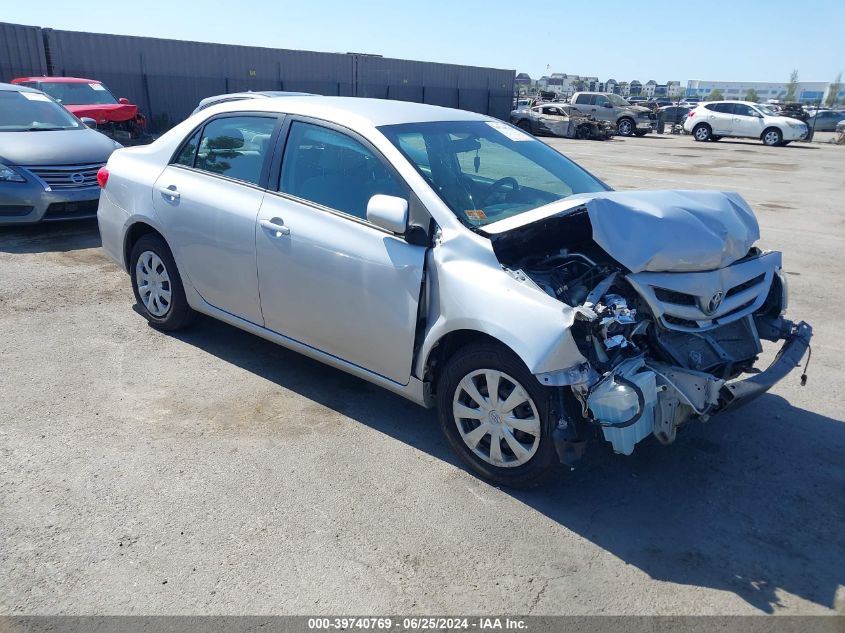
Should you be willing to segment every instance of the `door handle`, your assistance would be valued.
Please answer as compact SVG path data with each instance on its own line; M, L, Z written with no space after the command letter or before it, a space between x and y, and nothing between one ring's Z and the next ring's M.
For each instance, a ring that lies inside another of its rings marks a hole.
M158 188L161 194L168 197L172 198L173 200L177 200L180 198L180 194L177 189L175 185L171 185L168 187L163 186Z
M260 221L260 226L264 229L273 233L275 233L274 237L278 237L290 235L290 229L286 226L280 218L274 218L269 220L265 219Z

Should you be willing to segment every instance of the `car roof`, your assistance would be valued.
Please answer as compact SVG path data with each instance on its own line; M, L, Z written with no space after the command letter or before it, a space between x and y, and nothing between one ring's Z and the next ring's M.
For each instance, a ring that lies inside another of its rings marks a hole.
M259 99L250 100L248 110L274 112L307 116L343 123L353 123L377 126L407 123L446 121L490 121L491 117L472 112L419 103L356 97L316 97L311 96ZM205 108L204 113L220 113L245 109L244 101L228 101Z
M34 77L29 77L17 78L13 80L14 82L27 81L47 83L102 83L98 80L74 77L48 76L36 76Z
M4 83L0 83L0 91L8 91L27 92L31 92L40 93L40 91L26 86Z
M318 96L311 93L280 91L246 91L244 92L226 93L203 98L199 103L199 107L205 107L218 101L229 100L239 100L257 98L289 97L294 96Z

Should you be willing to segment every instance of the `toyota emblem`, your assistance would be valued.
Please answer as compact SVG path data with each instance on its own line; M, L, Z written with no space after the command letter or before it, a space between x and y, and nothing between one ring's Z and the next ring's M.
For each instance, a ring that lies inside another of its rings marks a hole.
M724 293L722 291L718 291L712 296L707 305L706 312L707 315L713 315L719 308L724 297Z
M70 181L75 184L83 184L85 180L84 174L80 173L74 173L70 175Z

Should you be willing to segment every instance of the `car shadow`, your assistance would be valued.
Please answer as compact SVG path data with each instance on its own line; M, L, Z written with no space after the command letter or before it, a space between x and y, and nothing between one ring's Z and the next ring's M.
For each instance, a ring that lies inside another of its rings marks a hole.
M845 422L791 406L782 397L767 394L747 407L704 423L695 422L682 429L674 446L662 447L652 437L639 445L631 457L614 455L605 442L594 443L579 467L534 490L504 490L507 494L660 581L710 588L734 593L764 613L777 611L784 591L827 608L833 607L837 588L845 583ZM207 317L201 317L191 328L171 335L183 341L442 460L461 467L439 430L436 414L366 382Z
M28 225L0 227L0 252L19 254L51 252L62 252L101 247L101 241L96 218L90 219L62 221Z

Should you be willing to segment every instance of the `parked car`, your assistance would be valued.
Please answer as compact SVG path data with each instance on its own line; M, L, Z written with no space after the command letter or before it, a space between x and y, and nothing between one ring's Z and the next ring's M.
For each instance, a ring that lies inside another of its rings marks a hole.
M665 106L660 108L657 113L658 122L671 125L674 124L683 123L688 115L692 108L684 106L673 106Z
M201 100L196 108L191 114L195 114L213 105L220 103L250 99L296 96L317 96L310 93L279 91L250 91L246 92L232 93L207 97Z
M549 135L561 137L600 140L606 140L612 137L616 127L606 121L601 121L585 115L570 105L559 103L549 103L535 106L528 109L518 109L511 112L510 121L519 128L534 135Z
M565 136L568 128L569 118L573 107L563 104L543 104L531 107L514 109L510 115L510 122L525 131L535 135L543 134Z
M146 118L139 112L138 107L125 98L116 98L102 82L90 79L70 77L42 77L14 78L11 83L37 89L49 95L68 110L78 117L87 117L96 121L98 130L120 142L141 137L146 132Z
M99 195L96 174L119 144L87 126L44 93L24 86L0 83L0 226L96 216Z
M588 92L578 92L573 95L571 104L581 112L597 119L611 122L616 128L617 134L624 136L642 136L652 131L656 121L656 116L647 108L640 106L632 105L623 98L612 93Z
M448 441L473 471L501 485L530 485L545 477L557 462L574 463L588 442L603 437L619 453L630 454L637 442L652 434L669 444L684 420L706 418L759 396L796 366L809 346L811 327L785 320L786 288L780 253L757 249L760 229L750 208L737 194L712 191L616 192L555 150L508 123L474 113L400 101L331 97L270 99L225 104L182 122L150 145L116 151L99 175L103 188L98 215L104 250L129 273L138 308L153 327L168 331L184 327L198 311L363 378L425 406L436 406ZM747 378L761 350L761 339L785 342L772 367Z
M827 110L821 110L809 117L807 121L808 126L815 131L826 132L831 131L835 131L837 123L845 119L845 111Z
M808 126L799 120L779 114L767 106L751 102L735 101L715 101L702 104L690 112L684 124L685 131L691 133L696 141L717 141L724 137L755 138L770 146L783 146L806 137L808 133Z

